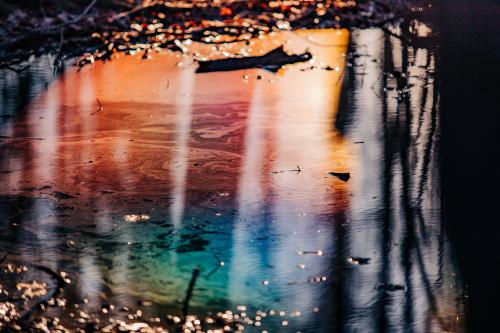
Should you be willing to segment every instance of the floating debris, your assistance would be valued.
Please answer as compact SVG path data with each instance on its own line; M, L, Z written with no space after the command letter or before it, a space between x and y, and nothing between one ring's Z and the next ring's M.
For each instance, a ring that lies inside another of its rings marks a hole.
M245 69L258 68L264 69L272 72L276 72L285 65L308 61L312 59L312 55L309 51L302 54L294 55L290 55L284 51L283 45L263 55L252 57L239 57L224 59L203 61L199 61L199 66L195 73L203 73L223 71L228 71ZM246 75L242 78L248 79L248 75Z
M153 304L153 302L144 300L140 302L140 305L147 307L151 307Z
M406 291L406 286L401 285L397 284L390 284L380 283L376 285L376 289L379 290L381 290L389 292L402 291Z
M33 298L43 296L47 294L47 284L42 282L33 281L31 282L20 282L16 284L16 288L17 290L22 292L23 297L30 299Z
M291 285L297 285L311 283L311 284L316 283L326 282L327 278L326 276L317 276L315 277L311 277L306 280L301 280L291 281L286 284Z
M348 257L346 261L354 265L365 265L370 263L371 258L353 257Z
M300 255L304 255L311 254L321 256L325 255L323 254L325 253L321 250L316 250L318 251L298 251L297 254Z
M296 169L286 170L289 172L294 172L298 174L299 173L302 171L299 165L298 166L297 164ZM284 170L280 170L278 171L272 171L268 174L274 174L283 173L286 171Z
M346 182L351 178L350 173L346 172L339 173L337 172L330 172L329 174L336 177L341 180L345 182Z
M71 199L76 197L67 193L58 191L54 191L53 194L55 198L60 199Z
M310 284L311 283L315 283L324 282L328 279L327 278L326 276L317 276L319 277L314 277L309 279Z
M148 215L143 214L139 215L133 214L129 214L131 215L125 215L124 218L125 221L131 223L142 222L146 221L150 219L150 216Z
M99 112L104 110L104 109L101 102L97 97L96 100L96 101L98 105L98 108L92 113L90 114L93 115Z

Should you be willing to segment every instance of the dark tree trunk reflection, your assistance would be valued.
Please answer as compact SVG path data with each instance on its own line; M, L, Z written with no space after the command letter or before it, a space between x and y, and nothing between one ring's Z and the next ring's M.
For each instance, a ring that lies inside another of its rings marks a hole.
M447 239L441 212L441 197L439 185L439 86L436 74L436 62L433 50L413 48L386 34L365 31L353 33L350 56L354 59L354 65L347 70L342 100L336 124L345 135L357 141L356 123L372 108L380 115L381 136L374 138L383 152L380 159L371 163L380 163L378 180L372 185L380 189L380 199L373 197L379 203L373 211L362 213L352 210L345 228L338 227L335 250L338 257L332 269L341 281L332 287L335 291L335 309L342 308L335 316L337 331L398 332L462 331L464 316L463 288L457 276L454 257ZM367 232L362 229L368 227L375 222L378 230L373 244L349 243L349 238ZM350 255L354 256L369 252L372 257L371 265L360 265L346 268L345 258ZM364 289L358 289L356 280L362 280L372 276ZM365 301L356 301L361 293L366 295ZM365 271L370 270L369 266L374 270L367 275ZM455 292L457 296L447 297Z

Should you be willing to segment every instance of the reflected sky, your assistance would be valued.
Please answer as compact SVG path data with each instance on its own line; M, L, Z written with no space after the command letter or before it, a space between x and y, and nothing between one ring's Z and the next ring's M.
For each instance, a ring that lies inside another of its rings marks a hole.
M283 44L291 52L311 51L313 62L291 65L275 74L261 70L198 74L191 55L209 56L214 49L206 45L186 45L187 55L163 52L146 61L139 56L123 56L111 62L68 70L33 99L28 106L21 105L2 123L0 143L0 249L23 261L42 263L69 272L75 282L69 297L90 299L89 305L98 308L103 301L132 305L139 299L150 299L163 310L179 311L194 267L202 269L191 304L193 312L220 311L244 304L251 311L286 311L287 327L279 317L269 328L273 331L329 332L381 332L385 331L454 332L462 330L463 292L441 219L438 159L439 120L434 56L425 50L408 49L376 29L353 31L331 30L276 33L251 42L246 51L257 56ZM23 88L3 88L3 104L15 104L10 96ZM352 178L347 183L328 174L332 172L349 172ZM3 73L2 83L12 80Z

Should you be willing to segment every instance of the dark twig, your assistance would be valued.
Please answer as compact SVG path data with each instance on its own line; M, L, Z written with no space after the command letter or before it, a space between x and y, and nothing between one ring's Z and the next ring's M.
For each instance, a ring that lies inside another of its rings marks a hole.
M92 113L90 114L93 115L103 110L103 108L102 104L98 98L96 98L96 102L98 103L98 107L96 111Z
M86 16L95 5L98 1L99 0L93 0L84 10L83 12L72 21L72 23L76 23L80 21L82 18Z
M59 295L63 288L66 283L65 279L58 273L50 268L45 266L39 265L34 265L33 267L49 275L56 280L57 284L56 288L55 288L51 294L38 302L29 309L20 319L20 323L28 323L31 316L45 307L49 304L50 300L55 298Z
M220 258L215 252L212 252L213 255L216 261L216 265L209 273L204 276L207 278L208 278L211 276L216 272L217 272L220 267L224 265L224 263Z
M193 269L192 276L187 289L185 298L184 299L182 312L184 320L185 320L188 314L190 300L192 296L194 287L195 287L196 281L200 273L200 269L197 267Z
M60 39L58 49L58 51L54 60L54 65L53 63L55 73L61 73L63 68L63 54L64 34L64 30L62 27L60 30Z
M99 0L93 0L80 14L73 19L67 22L41 29L40 30L30 29L30 32L34 32L38 33L41 32L56 31L73 24L79 23L85 16L87 16L91 9L95 6L98 1Z
M110 23L122 18L129 16L147 8L148 7L152 6L150 5L139 5L127 11L126 11L118 13L107 20L110 22Z

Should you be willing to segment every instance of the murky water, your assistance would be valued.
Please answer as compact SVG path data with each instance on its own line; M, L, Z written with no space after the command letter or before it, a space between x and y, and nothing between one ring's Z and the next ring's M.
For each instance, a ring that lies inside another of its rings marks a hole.
M283 44L291 52L311 51L314 62L291 65L275 74L260 69L197 75L191 58L172 53L158 54L148 61L138 56L124 56L114 61L70 70L52 82L47 60L25 74L2 73L2 119L0 127L0 249L20 261L41 263L70 273L73 282L68 298L88 298L90 307L100 308L102 301L133 305L139 300L151 300L158 315L163 311L179 312L194 268L202 270L191 301L191 311L200 314L245 306L248 312L276 310L275 319L253 330L317 332L345 331L354 332L453 332L462 331L464 294L441 218L439 178L439 109L434 55L429 50L405 48L376 28L352 32L330 30L275 34L253 42L247 51L257 55ZM191 53L210 54L209 46L185 45ZM346 183L328 173L349 172L351 177Z

